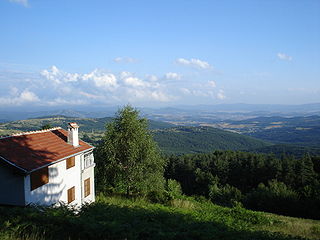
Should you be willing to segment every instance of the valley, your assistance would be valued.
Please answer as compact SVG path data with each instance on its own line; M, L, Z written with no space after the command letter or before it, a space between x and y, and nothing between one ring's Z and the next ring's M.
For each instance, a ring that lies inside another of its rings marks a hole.
M311 116L304 116L286 117L278 116L260 117L238 120L225 119L223 120L218 120L208 117L207 122L199 121L188 122L187 126L179 125L186 122L164 120L166 121L155 120L156 118L149 119L149 128L163 153L168 154L203 153L211 152L215 150L231 150L248 151L262 153L273 153L279 156L284 153L300 156L307 152L316 155L320 153L320 116L315 115ZM14 121L2 123L0 125L0 135L4 136L23 131L28 131L39 130L43 126L48 124L53 127L66 127L68 122L77 122L80 127L80 136L83 140L92 144L97 145L103 136L105 129L105 124L111 121L112 117L94 118L71 117L60 115L54 115Z

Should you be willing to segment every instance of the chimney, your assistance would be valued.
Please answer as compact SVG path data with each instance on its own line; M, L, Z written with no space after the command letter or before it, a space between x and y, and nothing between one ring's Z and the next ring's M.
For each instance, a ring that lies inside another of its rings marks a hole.
M79 127L76 122L72 122L68 123L68 140L67 138L68 143L74 146L74 147L78 147L79 145L78 129Z

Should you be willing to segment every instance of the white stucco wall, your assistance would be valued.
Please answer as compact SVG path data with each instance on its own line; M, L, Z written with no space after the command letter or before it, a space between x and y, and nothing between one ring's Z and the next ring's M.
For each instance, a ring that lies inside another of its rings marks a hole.
M84 179L90 177L91 180L90 183L92 186L92 192L85 200L94 201L94 172L93 167L87 169L82 172L83 160L83 154L75 156L75 166L68 169L66 169L66 160L61 161L48 167L49 175L49 182L46 184L38 188L31 191L30 182L30 175L26 176L24 181L25 189L25 200L26 204L32 203L42 205L52 205L61 202L67 203L68 198L67 193L68 189L75 187L75 200L69 204L76 205L81 205L84 194L83 193L84 189L83 184Z

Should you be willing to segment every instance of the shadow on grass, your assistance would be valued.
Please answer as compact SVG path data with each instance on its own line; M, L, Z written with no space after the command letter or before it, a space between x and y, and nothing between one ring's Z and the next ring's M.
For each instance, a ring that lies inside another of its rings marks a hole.
M102 203L96 203L84 208L79 214L75 214L66 208L38 210L34 208L10 208L0 207L0 232L12 233L16 235L24 236L33 235L41 236L45 239L152 239L182 239L186 240L191 239L222 239L279 240L300 239L271 233L246 230L235 230L224 224L212 221L202 221L188 214L178 213L174 210L162 209L159 204L159 208L151 209L146 209L138 207L121 207L117 205Z

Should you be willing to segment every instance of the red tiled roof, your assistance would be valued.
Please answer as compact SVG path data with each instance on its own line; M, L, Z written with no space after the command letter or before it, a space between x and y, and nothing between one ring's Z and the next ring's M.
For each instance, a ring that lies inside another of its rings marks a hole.
M56 161L94 147L80 140L79 141L79 147L74 147L70 144L67 143L67 136L68 132L66 130L58 128L45 131L41 131L33 133L28 133L4 138L0 139L0 156L4 158L16 166L24 169L28 172Z

